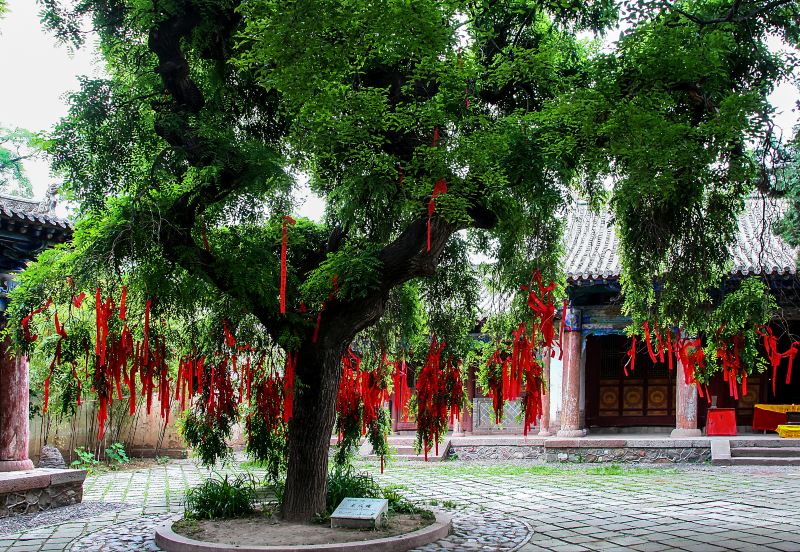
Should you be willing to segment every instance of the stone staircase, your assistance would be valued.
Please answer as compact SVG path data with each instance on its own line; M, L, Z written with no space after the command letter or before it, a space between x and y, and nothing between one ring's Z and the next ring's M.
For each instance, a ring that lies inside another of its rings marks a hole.
M425 461L425 454L417 454L414 449L415 436L395 435L390 435L388 439L389 444L393 452L393 459L400 461ZM443 442L439 444L438 450L439 454L436 454L436 447L432 446L428 453L428 462L435 462L441 461L447 458L448 451L450 447L450 439L448 436ZM372 446L368 441L365 441L360 448L360 456L372 459L377 459L377 456L373 455Z
M713 439L711 443L712 464L717 465L750 466L800 466L800 441L796 440L775 438L767 440L741 439Z

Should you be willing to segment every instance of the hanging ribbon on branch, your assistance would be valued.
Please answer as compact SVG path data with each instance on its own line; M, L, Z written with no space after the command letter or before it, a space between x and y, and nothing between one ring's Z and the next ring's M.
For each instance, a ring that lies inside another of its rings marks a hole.
M444 179L440 179L435 185L432 194L431 198L428 204L427 234L427 251L431 251L431 220L436 208L436 198L441 195L447 192L447 185Z
M677 355L684 369L684 380L687 385L696 384L698 395L702 398L706 398L710 405L710 397L707 384L705 384L705 394L703 390L703 385L696 380L695 375L695 371L702 373L706 372L706 360L705 353L702 347L702 342L700 338L690 339L682 337L677 337L674 346Z
M495 423L499 425L502 422L506 389L504 389L504 384L507 379L509 357L503 357L499 345L487 361L487 375L488 393L492 401L493 410L495 414Z
M394 362L393 381L393 391L395 395L395 399L397 406L397 410L401 415L403 421L408 421L408 407L407 403L410 398L411 394L407 381L408 374L405 356L401 356Z
M433 335L425 363L419 374L417 384L417 433L426 462L431 442L435 443L437 457L439 437L447 428L448 396L445 387L445 378L441 368L441 355L445 346L445 342L438 342L435 335Z
M791 380L794 360L800 350L800 342L796 341L792 343L788 349L781 354L778 350L778 340L769 326L756 326L757 333L762 336L765 352L772 368L772 387L773 397L776 393L777 371L784 357L788 359L788 364L787 373L785 381L786 385L790 384Z
M732 337L729 341L725 340L719 340L716 355L722 364L723 380L729 384L729 390L730 396L737 400L739 399L737 380L740 373L742 382L742 396L746 395L747 391L746 384L747 378L747 374L741 362L741 352L744 348L744 335L740 333Z
M30 328L30 322L34 316L41 313L47 309L52 303L52 298L49 298L42 306L34 310L28 315L24 317L21 321L21 325L26 341L33 343L38 339L38 335L31 333Z
M287 276L287 258L288 236L288 226L296 224L296 220L289 216L284 216L282 224L281 257L280 288L280 314L285 314L286 310L286 298Z
M284 408L283 419L286 424L292 418L293 412L293 398L295 383L295 372L298 356L297 352L289 351L286 355L284 370Z

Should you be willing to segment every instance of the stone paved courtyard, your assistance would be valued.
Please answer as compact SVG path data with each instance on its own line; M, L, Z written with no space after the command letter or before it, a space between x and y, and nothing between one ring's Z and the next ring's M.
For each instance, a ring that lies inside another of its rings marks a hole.
M765 550L800 551L800 468L641 467L621 468L616 466L478 465L456 461L441 464L399 463L391 465L384 476L375 475L383 485L395 484L406 497L454 514L455 534L424 550L617 550L664 551ZM152 527L180 514L184 491L207 477L209 472L188 460L136 471L110 473L91 477L86 480L84 506L62 509L57 519L44 517L51 523L0 536L0 551L125 551L158 550L152 542ZM377 472L375 464L358 464L362 468Z

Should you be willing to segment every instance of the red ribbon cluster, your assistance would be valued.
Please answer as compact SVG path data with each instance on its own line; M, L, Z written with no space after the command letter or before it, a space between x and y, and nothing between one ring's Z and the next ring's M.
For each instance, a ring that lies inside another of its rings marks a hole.
M103 439L109 407L114 400L123 400L122 387L128 388L129 415L134 415L137 407L137 395L144 397L147 414L151 412L154 398L159 401L161 417L168 423L170 415L172 380L169 373L167 345L163 332L154 332L151 323L152 299L145 302L141 341L135 340L127 322L127 289L123 285L118 305L113 296L105 297L99 287L95 293L95 346L93 355L85 343L85 372L92 382L92 390L98 397L98 438ZM223 321L224 340L228 353L214 353L220 360L214 361L205 355L185 355L179 360L173 398L180 400L182 409L186 408L187 401L204 391L207 397L204 407L208 415L218 417L224 414L235 417L237 404L250 399L254 375L251 369L251 355L255 353L250 345L237 346L235 338L228 327L227 321ZM284 422L291 418L296 354L291 352L286 357L281 389L282 418ZM54 369L62 363L62 342L69 337L66 326L55 311L53 318L55 334L59 336L49 373L44 383L44 411L48 410L50 382ZM43 306L35 310L21 321L26 340L33 342L39 337L30 332L30 322L33 316L44 312L53 302L49 300ZM78 386L77 403L81 403L80 381L75 360L71 360L71 372ZM71 306L79 309L84 303L85 293L76 296L73 291ZM248 351L245 362L237 366L238 356L242 351ZM264 357L262 353L259 368L263 365ZM137 383L137 376L142 385L139 390ZM264 390L258 391L264 399Z
M770 327L760 326L755 329L762 336L764 347L772 368L772 390L774 395L776 391L777 370L784 358L788 358L788 365L785 383L788 385L791 381L793 365L794 360L800 350L800 342L794 341L786 351L781 354L778 350L778 339L773 333Z
M361 421L361 434L366 435L367 427L378 419L379 411L388 400L388 390L383 382L388 368L385 352L382 356L381 363L377 369L372 371L362 369L362 359L349 348L347 352L342 358L343 370L337 397L337 410L339 415L338 426L339 440L341 441L345 420L356 422Z
M522 285L521 289L528 292L527 304L531 310L532 318L529 333L527 324L521 323L514 332L510 355L504 354L498 346L487 363L489 394L492 399L496 423L501 424L505 401L518 399L522 396L525 415L523 431L525 435L542 414L542 396L544 392L543 369L536 359L538 348L546 349L554 357L555 334L554 325L555 312L554 297L555 283L551 280L546 287L543 283L541 273L537 270L532 273L531 285ZM560 359L563 353L562 346L567 304L564 300L558 343Z
M448 418L448 401L449 397L446 388L446 379L441 369L441 355L446 342L438 342L435 335L433 336L424 366L419 374L417 384L417 418L418 434L421 438L426 462L430 443L434 441L438 457L438 439L442 428L446 426Z
M737 377L741 372L742 386L742 395L747 395L747 373L741 362L740 354L744 347L744 338L743 334L737 334L731 339L730 343L720 339L716 352L717 358L722 362L723 370L723 377L724 381L728 382L730 394L734 399L738 400L739 396L738 392Z
M397 359L393 364L393 389L395 396L395 400L397 404L398 411L402 411L402 417L403 421L408 421L408 412L407 403L411 396L411 390L409 389L407 381L408 373L405 357Z

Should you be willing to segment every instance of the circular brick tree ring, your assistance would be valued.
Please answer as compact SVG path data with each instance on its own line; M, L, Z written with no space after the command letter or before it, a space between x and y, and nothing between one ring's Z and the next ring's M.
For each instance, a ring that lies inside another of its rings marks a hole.
M289 552L312 551L347 552L369 552L373 551L390 552L402 552L428 544L446 537L450 534L452 527L452 519L448 515L437 513L435 523L411 532L395 536L363 541L326 544L302 545L265 546L249 545L235 545L194 540L178 534L172 530L173 520L156 528L155 540L157 545L167 552L217 552L226 551L247 552Z

